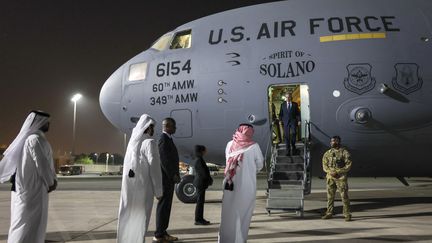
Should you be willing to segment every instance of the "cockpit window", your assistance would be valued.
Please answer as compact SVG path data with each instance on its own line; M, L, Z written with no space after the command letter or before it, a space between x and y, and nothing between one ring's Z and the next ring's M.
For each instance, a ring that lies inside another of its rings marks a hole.
M191 30L187 30L185 31L177 32L171 43L170 48L171 49L177 49L190 48L191 46Z
M130 65L129 74L128 80L131 81L144 80L146 77L147 67L147 63L145 62L141 63L138 63Z
M166 34L159 38L151 47L152 48L160 51L164 50L168 47L172 37L172 34Z

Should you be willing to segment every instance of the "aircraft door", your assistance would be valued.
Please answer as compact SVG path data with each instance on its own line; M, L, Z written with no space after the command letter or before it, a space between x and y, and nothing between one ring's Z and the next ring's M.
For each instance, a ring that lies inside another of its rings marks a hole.
M310 111L309 94L309 90L308 85L303 84L301 85L300 86L300 92L301 110L300 108L301 116L301 136L302 140L305 140L305 137L308 136L308 135L305 129L306 129L305 124L310 121Z
M171 116L176 122L176 128L177 128L175 133L173 136L176 138L189 138L193 136L192 112L188 109L178 109L176 110L172 110L170 114L170 118Z
M136 121L135 118L139 118L138 114L142 114L143 111L138 110L144 102L141 102L142 98L142 90L144 90L144 83L135 83L125 86L121 103L121 118L123 126L128 128L128 133L130 133L135 125Z
M300 109L301 117L301 126L298 127L297 134L297 141L304 141L306 135L305 132L305 122L310 120L309 93L308 89L308 85L304 84L288 84L286 85L274 85L269 88L269 116L272 126L272 133L273 143L284 143L284 134L283 127L279 120L279 116L281 104L285 101L285 94L288 92L292 94L293 100L294 102L298 103Z

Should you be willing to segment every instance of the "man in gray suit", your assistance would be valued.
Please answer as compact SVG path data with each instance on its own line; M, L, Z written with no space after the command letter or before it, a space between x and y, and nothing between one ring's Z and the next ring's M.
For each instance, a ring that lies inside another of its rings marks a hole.
M300 112L299 107L297 103L292 101L292 93L286 93L286 100L281 104L279 116L280 121L283 123L284 128L284 132L286 147L286 151L287 151L286 155L289 156L291 148L294 155L299 153L295 146L296 138L297 126L301 124Z

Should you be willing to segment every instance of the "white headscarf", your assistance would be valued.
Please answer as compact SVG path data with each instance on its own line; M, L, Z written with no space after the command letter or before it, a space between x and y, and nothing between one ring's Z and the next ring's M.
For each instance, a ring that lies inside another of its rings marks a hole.
M36 132L41 128L49 121L49 117L41 115L34 111L32 111L27 117L18 135L4 153L4 157L0 162L0 183L5 183L3 182L9 181L10 177L15 173L16 169L22 162L24 144L27 138L32 134Z
M127 163L133 171L134 170L135 170L139 157L139 153L141 146L141 144L144 138L144 134L145 130L151 125L156 123L155 122L153 118L146 114L143 114L140 118L135 127L132 131L131 137L127 148L124 163L126 168Z

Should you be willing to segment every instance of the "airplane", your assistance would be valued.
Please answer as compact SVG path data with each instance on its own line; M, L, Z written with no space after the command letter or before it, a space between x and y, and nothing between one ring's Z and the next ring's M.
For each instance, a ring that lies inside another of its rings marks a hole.
M254 138L266 156L270 156L272 146L280 140L280 126L274 125L284 92L292 92L301 109L300 140L310 142L309 155L313 175L323 176L321 157L328 148L331 135L340 135L342 143L351 152L353 163L349 176L396 177L405 182L404 177L432 175L432 164L429 159L432 143L432 67L430 58L432 54L432 2L427 0L338 1L334 0L287 0L244 7L210 15L182 25L160 37L151 46L122 65L107 79L100 92L100 106L107 119L122 132L130 133L139 115L146 113L154 117L160 134L162 119L172 116L177 122L177 131L174 137L182 159L189 162L192 158L194 144L203 144L208 148L207 161L224 165L224 148L240 123L251 123L255 130Z

